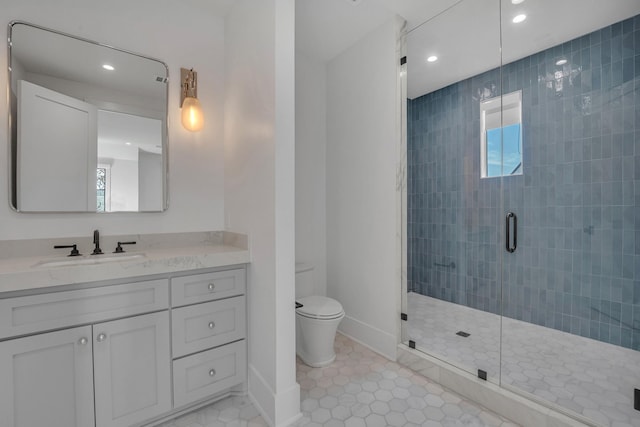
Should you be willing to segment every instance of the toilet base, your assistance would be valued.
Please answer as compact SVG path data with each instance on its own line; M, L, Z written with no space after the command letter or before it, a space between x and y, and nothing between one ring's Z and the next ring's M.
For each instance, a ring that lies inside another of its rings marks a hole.
M336 358L334 344L337 328L345 313L343 313L337 317L332 319L319 319L309 318L296 313L296 353L305 364L311 367L324 367L333 363Z
M319 362L310 362L302 355L298 353L297 355L305 365L309 366L313 368L320 368L328 366L334 362L336 358L335 354L329 359L325 361Z

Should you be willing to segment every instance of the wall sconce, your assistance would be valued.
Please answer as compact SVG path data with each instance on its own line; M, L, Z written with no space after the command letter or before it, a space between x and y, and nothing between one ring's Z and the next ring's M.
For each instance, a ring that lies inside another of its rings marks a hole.
M181 96L180 103L182 111L181 114L181 120L184 127L190 131L198 131L202 129L204 123L204 119L202 109L200 103L197 98L197 72L183 68L181 68Z

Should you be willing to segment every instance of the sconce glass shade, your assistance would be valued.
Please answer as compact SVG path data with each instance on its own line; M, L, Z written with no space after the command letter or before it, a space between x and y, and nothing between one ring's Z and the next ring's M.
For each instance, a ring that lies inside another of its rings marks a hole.
M187 130L194 131L198 131L203 128L204 120L202 109L200 103L197 98L193 97L185 97L184 101L182 105L181 120L183 125Z

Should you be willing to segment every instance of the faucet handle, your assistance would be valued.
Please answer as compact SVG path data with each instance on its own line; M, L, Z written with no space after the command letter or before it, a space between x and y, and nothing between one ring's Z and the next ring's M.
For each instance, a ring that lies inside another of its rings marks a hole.
M134 241L128 241L126 242L117 242L117 246L114 252L112 253L123 253L125 252L121 245L132 245L137 243Z
M54 245L55 250L56 249L65 248L73 248L68 256L79 256L81 255L77 248L77 245L75 244L71 245Z

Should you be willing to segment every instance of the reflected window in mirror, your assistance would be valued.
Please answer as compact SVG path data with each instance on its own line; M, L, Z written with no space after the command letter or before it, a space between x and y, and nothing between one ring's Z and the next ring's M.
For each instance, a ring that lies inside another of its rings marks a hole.
M523 169L522 106L522 95L521 90L480 102L481 146L481 177L485 178L518 175L522 175Z
M100 213L105 212L111 211L110 202L110 165L102 164L98 164L97 173L96 185L97 201L97 207L96 211Z

